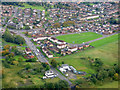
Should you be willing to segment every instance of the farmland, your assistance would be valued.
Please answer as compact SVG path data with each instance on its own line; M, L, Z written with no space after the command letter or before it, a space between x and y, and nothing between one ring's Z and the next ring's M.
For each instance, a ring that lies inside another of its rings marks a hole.
M84 42L88 42L88 41L96 39L102 37L102 35L92 32L85 32L87 33L74 34L70 34L66 35L58 36L56 38L64 41L68 43L81 44Z

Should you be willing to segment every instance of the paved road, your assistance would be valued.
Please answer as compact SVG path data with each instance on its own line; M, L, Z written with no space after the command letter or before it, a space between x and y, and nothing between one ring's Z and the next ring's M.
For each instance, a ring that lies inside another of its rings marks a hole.
M15 32L19 35L20 35L25 39L26 43L28 46L33 52L39 54L37 55L36 55L38 59L38 61L43 62L47 62L50 66L51 70L55 72L54 73L58 74L58 77L62 80L66 80L69 84L71 87L72 83L70 81L59 72L54 68L51 66L47 59L43 56L41 52L38 53L36 46L30 41L30 38L26 37L23 33L22 35L20 31L13 31Z
M50 66L51 70L53 70L57 75L58 73L58 77L62 80L66 80L69 84L71 87L72 83L70 81L59 72L49 64L48 60L43 56L41 52L38 53L36 46L29 40L31 39L25 36L25 35L20 32L22 31L18 31L16 30L13 32L15 32L19 35L20 35L25 39L26 43L31 50L36 54L36 53L39 55L36 55L38 59L38 61L43 62L47 62ZM92 40L88 42L85 43L90 43L104 38L112 35L113 35L118 33L113 33L115 34L108 35L104 35L103 37L93 40ZM73 44L76 45L83 45L81 44ZM73 45L72 43L71 45ZM12 29L12 31L13 31L13 30Z

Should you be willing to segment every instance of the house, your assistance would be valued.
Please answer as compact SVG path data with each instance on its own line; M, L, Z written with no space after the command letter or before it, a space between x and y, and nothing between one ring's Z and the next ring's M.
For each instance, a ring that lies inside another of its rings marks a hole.
M31 48L26 48L25 50L26 54L28 54L32 52L30 49Z
M94 16L89 16L85 18L87 19L91 19L98 18L100 16L98 15L92 15Z
M42 46L42 51L45 53L48 58L53 58L53 56L49 51L47 48L43 47Z
M59 44L58 43L57 48L62 49L60 48L65 48L66 46L66 44Z
M65 44L67 43L61 40L59 40L55 43L60 44Z
M77 73L77 70L72 66L70 66L71 71L75 73Z
M62 73L69 71L71 71L71 70L68 64L62 64L61 68L60 66L59 69Z
M46 78L53 78L57 76L52 70L49 70L45 72L45 76L47 77L44 77L44 78L48 77Z
M73 53L70 51L65 52L68 54L69 54Z
M55 43L58 41L56 38L52 37L49 39L49 40Z
M61 51L61 54L65 56L66 55L66 51Z
M83 47L84 46L78 46L78 50L81 50Z
M47 57L49 58L53 58L53 56L49 51L47 52L46 53Z
M76 47L72 47L68 48L69 49L67 50L72 52L77 51L78 48Z
M42 36L44 37L38 37L33 39L33 41L44 40L48 38L47 36Z
M85 44L85 45L82 46L84 47L89 47L90 45L89 44Z
M49 47L53 47L54 45L50 42L47 43L47 44Z

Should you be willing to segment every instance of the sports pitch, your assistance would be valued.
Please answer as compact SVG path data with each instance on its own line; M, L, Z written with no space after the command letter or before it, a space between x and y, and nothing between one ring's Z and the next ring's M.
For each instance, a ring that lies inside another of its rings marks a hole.
M87 42L98 38L102 37L102 35L92 32L84 32L86 33L82 33L78 34L79 33L75 34L70 34L58 36L56 38L60 40L62 40L68 43L75 44L82 44L83 42Z

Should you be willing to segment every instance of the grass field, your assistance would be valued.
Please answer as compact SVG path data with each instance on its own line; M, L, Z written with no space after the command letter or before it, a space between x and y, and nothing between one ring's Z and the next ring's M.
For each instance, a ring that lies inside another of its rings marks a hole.
M116 34L114 35L113 35L103 39L90 43L90 45L94 46L95 47L103 46L104 45L118 40L118 36L120 35Z
M118 81L112 81L114 82L110 82L105 84L101 86L97 86L97 88L118 88Z
M83 51L70 55L69 55L62 57L54 59L57 60L60 64L63 60L66 64L73 65L77 70L81 70L84 71L88 73L95 73L95 71L90 67L89 63L90 62L85 60L79 59L83 57L88 57L88 56L92 58L100 58L103 62L105 67L106 66L110 66L116 63L118 63L118 40L117 42L118 38L117 40L118 35L114 35L110 37L109 36L106 40L105 38L102 40L97 41L91 44L95 45L95 47L96 48L90 49ZM104 41L105 39L105 43Z
M4 78L2 78L3 88L14 88L24 86L35 85L39 85L39 86L44 84L46 82L50 82L54 83L59 81L60 79L59 78L47 79L43 80L42 77L42 75L41 74L37 74L33 75L29 74L30 78L21 78L17 73L21 70L25 68L24 66L29 63L30 65L31 63L27 62L21 62L21 64L19 66L15 65L10 65L11 67L10 68L6 68L3 66L2 65L3 69L2 67ZM34 62L36 63L32 63L32 64L38 64L38 62ZM27 74L23 75L25 76L29 75Z
M33 9L37 9L42 11L45 10L44 7L40 6L34 6L24 3L23 2L24 7L18 7L21 9L29 8Z
M58 36L55 38L68 42L69 43L73 43L74 42L76 44L82 44L84 42L88 42L88 41L96 39L102 37L102 35L92 32L84 32L86 33L74 34L70 34L66 35Z

